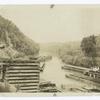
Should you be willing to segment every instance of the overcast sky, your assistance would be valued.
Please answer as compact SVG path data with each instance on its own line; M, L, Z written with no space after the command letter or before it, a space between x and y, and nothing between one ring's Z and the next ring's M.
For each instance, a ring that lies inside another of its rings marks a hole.
M79 6L57 5L52 8L50 8L50 5L32 5L28 6L0 6L0 13L2 16L11 20L18 26L23 33L29 37L37 42L59 42L72 41L76 41L80 40L85 36L91 35L93 34L97 35L100 34L100 6Z

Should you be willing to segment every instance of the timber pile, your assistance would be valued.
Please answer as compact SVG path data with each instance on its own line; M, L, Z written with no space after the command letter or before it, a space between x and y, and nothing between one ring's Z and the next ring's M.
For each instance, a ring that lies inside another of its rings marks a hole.
M5 77L6 81L10 84L12 84L16 86L18 87L16 88L18 88L20 92L31 93L38 92L39 90L39 75L40 71L39 66L39 62L37 60L34 60L30 61L16 61L6 62L6 66L8 62L9 63L7 68L6 71Z

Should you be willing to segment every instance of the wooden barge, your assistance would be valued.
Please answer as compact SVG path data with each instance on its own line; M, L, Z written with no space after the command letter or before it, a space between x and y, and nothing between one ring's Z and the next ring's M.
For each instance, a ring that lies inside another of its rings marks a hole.
M87 68L76 66L70 65L68 64L61 67L63 68L61 69L73 71L77 72L82 73L85 71L89 71L90 69L91 68Z
M87 81L86 80L98 83L100 83L100 71L93 71L92 69L88 68L79 67L71 65L65 65L67 66L63 66L62 69L67 70L74 71L72 73L74 74L64 75L68 78L70 78L83 81Z

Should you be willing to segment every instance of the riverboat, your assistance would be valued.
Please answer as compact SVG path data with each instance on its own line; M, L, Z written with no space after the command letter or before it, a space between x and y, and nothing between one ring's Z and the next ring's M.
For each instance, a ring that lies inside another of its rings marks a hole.
M74 74L64 75L68 78L72 78L78 80L82 80L80 81L84 80L83 81L87 80L92 81L98 83L100 83L100 70L95 70L88 68L79 67L70 65L66 65L68 66L63 66L62 69L67 70L74 71L72 73Z
M73 71L76 72L82 73L86 71L89 71L90 69L91 68L86 68L78 66L75 66L67 64L67 65L62 66L62 69L67 70Z
M96 72L89 70L91 71L87 71L80 74L80 73L71 74L67 75L68 74L64 75L68 78L70 78L81 81L87 81L85 80L92 81L98 83L100 83L100 72Z

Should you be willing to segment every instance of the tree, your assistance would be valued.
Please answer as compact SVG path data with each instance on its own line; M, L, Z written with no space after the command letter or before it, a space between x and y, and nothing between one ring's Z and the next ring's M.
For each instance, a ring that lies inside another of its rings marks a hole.
M88 57L92 59L91 64L92 62L92 66L95 66L96 64L95 57L97 56L96 51L96 40L94 35L91 36L83 38L82 42L81 43L81 47L82 51L86 57Z

